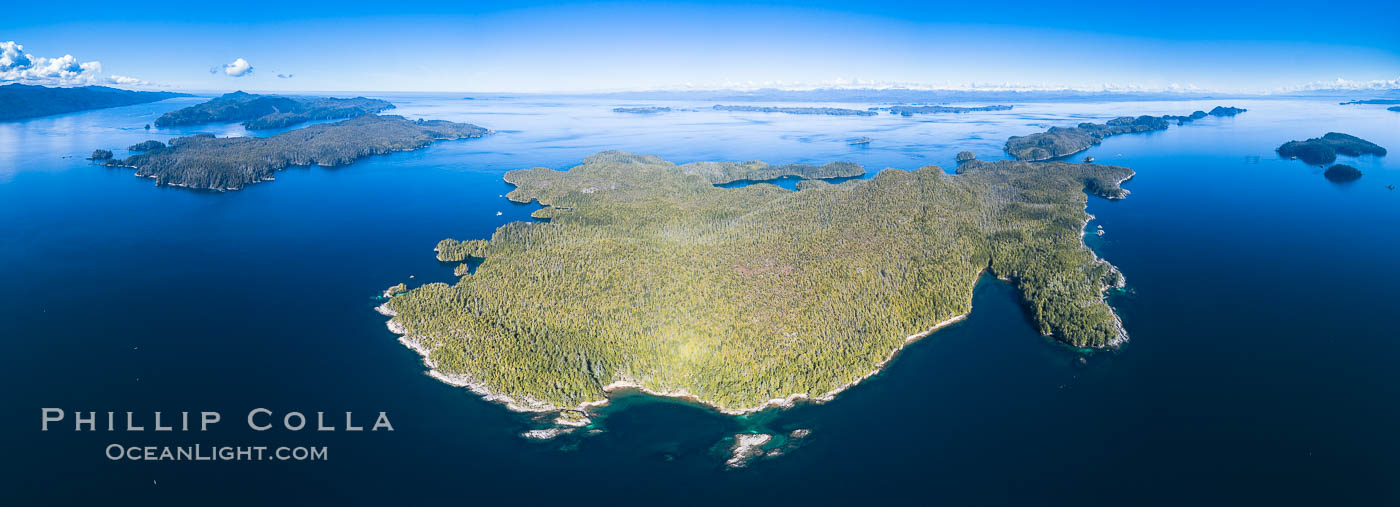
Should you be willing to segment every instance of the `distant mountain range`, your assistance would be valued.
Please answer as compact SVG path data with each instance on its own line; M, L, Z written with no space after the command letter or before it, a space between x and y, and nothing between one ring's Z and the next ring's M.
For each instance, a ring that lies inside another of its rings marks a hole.
M8 121L89 110L123 106L154 102L171 98L189 96L183 93L130 91L101 86L92 86L63 88L16 84L0 86L0 121Z

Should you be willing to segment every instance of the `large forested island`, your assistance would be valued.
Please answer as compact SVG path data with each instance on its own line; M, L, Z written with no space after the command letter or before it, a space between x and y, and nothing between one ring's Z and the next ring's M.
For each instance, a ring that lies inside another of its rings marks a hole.
M209 190L237 190L251 184L272 179L274 173L289 166L304 165L336 166L348 164L365 156L423 148L436 141L478 137L488 134L488 130L471 124L442 121L409 120L399 116L368 115L333 123L314 125L265 138L251 137L216 138L210 135L198 135L173 139L167 147L158 142L141 144L131 147L150 150L121 160L113 159L105 161L106 166L135 168L137 176L154 178L157 184Z
M252 94L236 91L215 98L203 103L164 114L154 122L158 126L198 125L221 122L242 122L245 127L251 130L279 128L315 120L342 119L377 113L394 107L390 102L360 97L351 98L309 97Z
M1281 156L1298 159L1313 165L1326 165L1335 161L1338 153L1350 156L1372 155L1383 156L1387 154L1387 149L1368 141L1348 134L1333 132L1329 132L1319 138L1312 138L1302 141L1290 141L1275 149Z
M1210 112L1198 111L1186 116L1167 115L1159 117L1153 116L1121 117L1110 120L1103 124L1084 122L1075 127L1052 127L1044 132L1023 136L1010 137L1005 146L1005 151L1019 160L1032 161L1043 161L1068 156L1085 150L1101 143L1104 138L1122 134L1166 130L1172 121L1182 125L1210 116L1234 116L1247 110L1240 108L1216 106Z
M91 86L64 88L16 84L0 86L0 121L6 121L89 110L115 107L154 102L171 98L189 96L183 93L130 91L100 86Z
M728 189L715 184L740 178L772 177L786 172L825 174L827 166L787 166L780 172L759 163L702 163L677 165L652 156L605 151L564 172L545 168L509 171L505 179L518 187L506 196L514 202L538 201L537 222L502 225L489 240L445 241L438 245L439 259L454 261L481 256L480 266L454 284L430 283L392 298L381 308L404 343L424 355L435 376L524 411L581 410L604 401L610 390L632 387L663 395L690 397L731 414L804 399L823 400L880 369L904 345L968 314L977 279L986 271L1015 283L1035 324L1042 333L1076 346L1112 347L1126 337L1119 320L1105 300L1105 290L1123 284L1119 272L1084 245L1086 191L1114 200L1128 194L1119 184L1134 174L1129 168L1088 164L967 161L953 176L932 165L915 171L888 169L869 179L834 184L805 179L795 192L764 183Z

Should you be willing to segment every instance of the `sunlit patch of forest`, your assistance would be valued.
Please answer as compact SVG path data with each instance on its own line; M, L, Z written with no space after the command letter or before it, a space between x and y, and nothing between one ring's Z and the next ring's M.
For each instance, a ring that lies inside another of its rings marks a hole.
M429 283L388 301L397 324L428 351L438 371L469 378L494 392L561 408L604 398L603 386L626 380L660 392L685 392L723 408L742 409L800 392L816 398L873 371L911 337L970 310L974 284L985 269L1016 284L1039 331L1076 346L1107 347L1123 336L1118 319L1104 299L1106 288L1122 283L1117 270L1094 255L1082 242L1087 192L1115 199L1127 195L1118 185L1134 173L1128 168L1088 164L969 161L953 176L931 166L912 171L888 169L871 178L835 184L805 180L796 192L765 184L723 189L715 183L778 174L759 164L673 164L655 157L613 151L594 155L567 172L543 168L507 172L506 180L518 187L506 197L517 202L538 201L543 207L534 215L549 221L502 225L487 242L446 240L438 245L439 260L485 257L473 274L463 274L457 284ZM818 166L803 166L807 172L822 173Z

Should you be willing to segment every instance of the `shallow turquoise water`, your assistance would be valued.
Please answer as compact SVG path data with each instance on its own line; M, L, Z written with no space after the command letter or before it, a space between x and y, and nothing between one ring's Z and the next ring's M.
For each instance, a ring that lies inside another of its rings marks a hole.
M1398 338L1391 321L1397 299L1400 208L1400 158L1342 158L1366 174L1351 185L1330 184L1318 169L1272 155L1277 144L1337 130L1400 149L1400 113L1321 100L1023 104L1009 112L930 116L822 117L704 111L642 116L611 113L622 101L542 97L477 99L390 95L401 115L472 121L500 134L365 160L350 167L295 169L239 192L216 194L157 187L124 171L93 167L80 159L95 148L119 149L139 141L195 132L245 135L237 125L145 132L140 126L192 99L0 124L0 383L1 428L11 437L0 485L19 504L123 498L156 503L400 503L415 501L492 504L524 500L569 504L910 502L952 504L1057 504L1394 503L1393 477L1400 469ZM1035 334L1008 286L991 280L978 285L970 318L908 348L882 373L825 404L737 419L678 403L633 395L610 407L597 436L538 443L516 437L534 422L425 376L417 355L396 343L372 308L384 286L452 280L451 266L436 262L431 249L441 237L480 238L535 209L503 200L505 170L538 166L565 168L604 148L653 153L676 161L761 159L771 163L856 161L871 169L951 163L964 148L995 160L1006 136L1123 114L1184 114L1219 104L1248 107L1249 113L1149 134L1114 137L1083 155L1137 170L1125 201L1090 199L1089 210L1107 233L1089 243L1126 274L1130 290L1112 297L1133 340L1120 351L1082 357ZM108 461L102 449L112 442L327 445L332 460L318 463L149 463ZM94 411L220 410L226 421L206 435L39 432L39 408L52 406ZM252 433L240 421L252 408L390 415L394 433ZM755 428L813 430L801 448L738 472L722 469L725 438ZM867 148L844 143L859 135L875 139ZM655 103L705 109L713 103Z

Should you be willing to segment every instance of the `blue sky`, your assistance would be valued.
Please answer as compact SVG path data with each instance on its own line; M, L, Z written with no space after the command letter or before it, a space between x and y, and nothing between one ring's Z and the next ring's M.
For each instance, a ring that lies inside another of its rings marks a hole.
M1400 9L1395 2L1343 3L1296 2L962 2L956 4L846 1L838 2L571 3L567 2L380 2L362 5L351 2L224 3L220 2L62 3L9 7L0 23L0 44L11 40L24 47L5 54L28 55L26 69L0 58L0 80L120 83L188 90L558 92L699 88L923 87L936 88L983 87L1237 91L1275 91L1344 80L1340 86L1400 87ZM83 72L82 63L100 62L100 72Z

